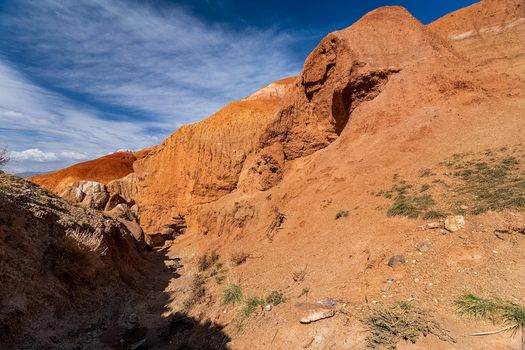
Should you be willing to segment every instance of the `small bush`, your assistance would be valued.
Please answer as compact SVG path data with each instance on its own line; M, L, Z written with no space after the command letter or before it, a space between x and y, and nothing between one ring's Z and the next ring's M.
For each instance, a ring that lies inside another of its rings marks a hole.
M426 184L422 184L420 190L420 192L424 192L430 189L432 187L429 184L425 183Z
M246 302L244 307L242 310L242 315L243 317L247 317L251 315L252 313L256 311L258 306L264 306L265 302L264 300L258 297L251 297L246 300Z
M335 218L335 220L337 220L341 218L344 218L349 216L349 212L345 210L340 210L342 211L337 212Z
M432 334L436 336L441 340L454 343L455 341L427 312L418 309L407 303L403 303L389 308L384 308L372 310L366 320L364 321L370 329L370 333L366 339L368 348L384 347L388 349L395 349L398 342L403 341L408 341L415 343L422 336Z
M266 300L265 300L267 304L271 304L275 306L280 304L284 302L285 301L285 297L283 293L280 291L272 291L266 298Z
M240 252L236 252L231 255L230 260L234 266L238 266L245 263L250 256L251 255L245 252L241 251Z
M432 210L428 210L430 211L425 212L424 216L423 214L423 219L427 220L444 218L447 216L446 214L438 211Z
M211 254L206 253L199 258L198 263L198 270L201 272L208 270L214 264L218 261L220 257L218 253L214 251L210 253Z
M226 290L224 292L224 303L229 305L232 304L236 304L241 302L242 298L242 290L240 285L238 284L230 284Z

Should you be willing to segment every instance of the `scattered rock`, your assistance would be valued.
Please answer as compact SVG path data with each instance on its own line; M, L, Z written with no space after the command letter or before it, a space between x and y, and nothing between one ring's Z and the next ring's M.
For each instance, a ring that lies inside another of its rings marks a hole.
M164 263L165 266L169 268L176 269L177 269L183 266L182 265L179 260L165 260Z
M432 244L431 244L430 240L426 239L420 242L416 245L417 250L421 252L425 252L429 251Z
M393 267L400 265L402 265L406 263L406 260L404 256L402 255L395 255L390 258L388 262L388 266Z
M157 234L146 234L145 237L145 243L152 247L158 247L163 245L165 241L164 237L159 233L155 233Z
M464 217L460 215L458 216L451 216L446 218L444 226L447 231L451 232L455 232L463 228L465 224Z
M115 193L111 194L107 202L104 210L106 211L110 211L118 205L121 204L126 204L126 202L119 194Z
M430 222L432 223L427 223L426 226L427 229L437 229L441 227L441 224L438 222Z
M310 311L306 316L305 316L300 319L300 323L304 324L308 324L320 320L327 318L333 317L335 314L335 310L331 309L321 308Z
M317 303L327 306L335 306L337 303L338 302L331 298L325 298L321 300Z
M272 306L271 304L267 304L264 308L265 311L268 312L272 310Z

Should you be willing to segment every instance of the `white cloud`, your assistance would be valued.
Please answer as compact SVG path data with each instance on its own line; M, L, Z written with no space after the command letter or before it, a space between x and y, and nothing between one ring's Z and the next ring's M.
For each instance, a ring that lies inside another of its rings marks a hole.
M39 149L26 149L28 150L18 152L16 151L10 153L12 160L17 161L25 161L29 160L38 162L55 161L59 159L55 153L51 152L44 152Z
M27 161L46 162L50 162L62 160L74 160L76 161L88 159L88 155L79 152L71 151L67 151L58 153L52 152L45 152L37 148L33 148L22 151L16 151L10 152L10 156L13 161Z

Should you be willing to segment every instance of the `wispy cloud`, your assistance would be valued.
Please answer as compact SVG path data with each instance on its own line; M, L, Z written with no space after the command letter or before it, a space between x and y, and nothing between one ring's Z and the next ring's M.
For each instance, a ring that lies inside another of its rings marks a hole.
M56 0L18 0L1 19L5 33L9 31L8 49L10 53L19 52L21 45L26 58L22 60L23 67L36 76L57 87L85 94L96 101L141 111L163 121L176 119L186 122L209 114L228 101L241 98L272 80L282 78L299 70L298 62L292 58L287 48L295 38L272 29L264 30L247 29L241 30L208 24L190 15L182 8L164 3L156 7L133 1L78 0L73 3Z
M148 132L148 124L125 121L106 120L99 111L73 103L59 95L36 86L5 62L0 60L0 129L0 145L8 145L13 159L8 169L14 172L49 170L67 165L82 159L96 157L130 144L137 148L144 147L159 142L161 138Z

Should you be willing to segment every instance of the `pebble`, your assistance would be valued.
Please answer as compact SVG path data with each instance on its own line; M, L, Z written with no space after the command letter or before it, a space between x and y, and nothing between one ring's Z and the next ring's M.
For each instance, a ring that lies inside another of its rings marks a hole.
M395 255L390 258L388 262L388 266L393 267L400 265L402 265L406 263L406 260L404 256L402 255Z

